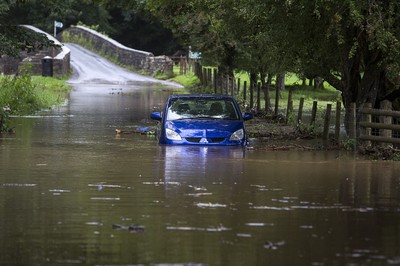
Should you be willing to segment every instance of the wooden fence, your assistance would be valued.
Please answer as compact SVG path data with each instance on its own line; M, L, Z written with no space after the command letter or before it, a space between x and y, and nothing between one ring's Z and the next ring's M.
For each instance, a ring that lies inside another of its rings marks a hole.
M273 115L278 117L280 110L279 110L281 95L279 88L275 87L275 91L274 108L272 108L270 101L270 89L261 90L261 82L255 83L251 81L248 87L247 81L241 82L240 78L235 80L227 76L225 80L219 81L215 78L218 76L217 69L213 68L205 68L198 64L194 64L193 70L200 80L202 85L205 87L211 87L216 94L223 94L243 97L243 100L249 102L249 107L252 111L261 112L262 100L264 101L264 111L269 111L273 109ZM295 123L298 127L305 124L302 122L303 118L304 98L300 98L298 110L296 116L294 109L294 104L292 98L293 91L290 87L288 95L286 110L286 124L289 124L289 119L295 115L296 119ZM327 104L324 114L323 130L322 137L325 141L329 139L332 120L331 114L332 112L332 104ZM334 132L334 136L335 140L339 141L341 124L341 102L337 102L335 111ZM310 122L310 126L315 126L318 107L318 102L314 100L313 104ZM262 93L264 94L262 98Z
M330 135L332 126L331 127L332 121L332 104L327 104L323 117L324 117L323 126L322 136L323 140L328 140ZM334 129L334 133L333 138L338 142L340 138L341 120L342 106L341 102L337 101L335 106ZM300 98L298 110L296 118L296 122L297 128L305 124L301 121L303 120L303 116L304 98ZM291 96L292 92L290 90L288 100L286 118L286 124L288 124L289 117L290 117L294 114L293 107L293 101L291 100ZM310 126L315 126L316 122L318 102L313 100L313 104L311 113Z
M359 139L365 141L369 144L372 142L387 143L396 144L400 144L400 111L392 111L392 104L388 101L383 101L381 104L380 109L373 109L371 104L367 103L365 107L360 110L362 114L362 118L359 124L361 130L360 134Z
M350 117L350 127L349 138L357 140L365 141L370 144L375 143L383 143L400 144L400 111L392 111L391 103L382 102L380 109L373 109L370 104L366 104L360 111L362 115L361 121L357 123L357 108L355 103L351 104ZM261 101L264 100L264 110L269 112L271 109L276 117L279 113L280 91L275 87L274 109L271 108L269 89L261 90L261 84L251 82L248 85L245 80L242 84L240 79L235 80L229 77L223 79L217 80L217 69L203 67L198 63L193 64L193 71L199 78L203 87L211 87L216 94L223 94L242 97L244 101L248 101L250 109L254 111L261 111ZM334 121L332 121L332 104L327 104L324 114L323 131L322 138L327 141L332 134L336 141L339 141L342 124L342 106L341 102L337 102L334 111ZM292 90L289 89L286 112L286 123L289 123L289 118L296 115L293 109ZM295 124L299 127L302 123L304 98L300 98ZM317 113L318 102L314 100L311 115L310 126L315 125ZM187 65L184 60L181 65ZM333 134L329 131L334 128Z
M379 143L400 144L400 111L393 111L391 102L387 101L383 101L381 104L380 109L373 109L370 103L365 104L365 107L359 110L362 116L359 122L357 124L357 111L355 102L351 104L350 119L350 127L349 138L352 139L363 141L368 145L375 143ZM327 104L324 114L324 118L322 138L327 141L331 135L332 121L331 113L332 111L332 104ZM339 142L340 136L340 130L342 126L341 117L341 102L337 102L336 105L334 123L334 139ZM297 125L300 125L302 118L304 98L300 98L299 107L297 117ZM293 102L291 99L291 93L289 93L286 118L287 120L293 112ZM317 109L317 101L314 101L312 111L310 125L315 124Z

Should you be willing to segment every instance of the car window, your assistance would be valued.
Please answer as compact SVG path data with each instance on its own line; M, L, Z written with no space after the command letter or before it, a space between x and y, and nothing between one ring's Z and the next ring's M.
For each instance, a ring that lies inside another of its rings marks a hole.
M239 119L238 111L234 103L231 99L209 98L179 98L175 99L172 99L169 104L167 114L167 120L192 119L212 119L235 120Z

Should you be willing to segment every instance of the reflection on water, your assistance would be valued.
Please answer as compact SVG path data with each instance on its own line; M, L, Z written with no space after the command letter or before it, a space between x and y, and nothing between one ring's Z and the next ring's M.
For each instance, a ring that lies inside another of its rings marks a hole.
M142 126L154 126L147 118L152 109L161 107L169 93L158 90L134 90L126 94L109 94L107 88L100 92L77 87L72 94L68 105L41 116L14 119L17 134L0 137L0 265L163 265L167 264L188 265L393 265L400 264L400 188L399 163L365 161L334 152L270 152L230 147L159 146L153 136L128 134L115 137L114 128L130 129Z
M186 181L190 180L193 173L198 180L198 176L203 176L205 180L209 180L214 176L222 175L224 176L228 175L233 176L241 173L243 159L245 158L245 148L241 147L204 147L198 146L194 147L190 146L160 146L160 157L164 159L163 175L166 181ZM225 166L229 164L228 171Z

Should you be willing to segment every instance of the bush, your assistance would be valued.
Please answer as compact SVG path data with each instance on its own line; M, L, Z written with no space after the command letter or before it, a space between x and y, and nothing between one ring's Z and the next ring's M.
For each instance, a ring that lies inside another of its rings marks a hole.
M9 106L5 106L7 107L0 107L0 133L9 131L9 113L10 109Z
M51 107L56 104L60 104L63 99L59 94L67 92L68 90L58 83L52 84L49 86L34 81L31 75L30 70L31 66L27 63L16 76L0 76L0 110L7 106L7 113L15 115L24 115L31 114L39 110ZM2 119L6 118L3 110ZM43 82L43 79L34 79ZM57 87L57 92L52 88Z

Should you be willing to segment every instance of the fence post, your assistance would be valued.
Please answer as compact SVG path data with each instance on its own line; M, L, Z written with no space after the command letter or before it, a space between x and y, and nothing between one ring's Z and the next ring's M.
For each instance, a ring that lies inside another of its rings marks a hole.
M179 62L180 70L179 72L181 76L183 73L183 64L184 64L183 60L183 56L181 54Z
M257 112L259 112L261 108L260 107L261 103L260 96L261 83L259 81L257 84Z
M372 115L368 113L369 114L363 114L362 118L363 120L363 122L371 123L372 121ZM362 133L367 136L371 136L372 130L371 128L364 128ZM372 107L372 103L366 103L365 106L366 109L371 109ZM365 141L365 144L368 146L372 145L372 142L370 141Z
M335 128L335 139L339 144L340 136L340 128L341 108L341 102L338 101L336 104L336 111Z
M188 68L188 64L187 57L184 57L184 74L186 75L188 73L189 69Z
M287 125L289 121L289 117L292 112L293 108L292 93L293 93L292 88L289 88L288 97L287 110L286 119L286 123Z
M229 95L229 84L230 78L229 80L229 75L227 75L226 80L225 95Z
M202 70L203 74L202 72L203 86L206 87L208 85L207 82L208 81L207 76L207 70L208 69L204 68Z
M234 90L235 84L235 80L234 76L232 76L231 89L231 96L234 96Z
M329 134L330 121L331 115L331 110L332 104L327 104L327 107L325 117L324 125L323 136L323 140L328 140Z
M243 100L246 101L247 87L247 82L245 79L243 87Z
M210 87L212 86L212 70L210 67L208 70L208 75L207 73L208 79L208 81L207 82Z
M238 77L237 86L236 94L239 95L240 91L241 81L240 77L239 79Z
M267 84L265 84L265 96L264 94L265 98L264 96L265 106L265 110L266 114L270 109L270 108L269 104L270 106L269 97L270 99L269 94L269 85Z
M387 110L391 110L393 109L391 101L385 100L380 103L380 109ZM384 130L380 130L380 136L381 136L385 138L392 138L392 130L388 129L382 129ZM383 116L379 119L381 119L381 123L383 123L387 125L391 125L393 122L393 117L391 116ZM387 146L392 144L382 143L382 146Z
M250 81L250 108L251 110L254 106L254 82L252 81Z
M279 106L279 90L278 86L276 86L275 91L275 102L274 115L277 116L278 116Z
M350 106L350 122L349 120L350 128L350 139L356 139L356 103L351 103Z
M312 111L311 116L311 120L310 125L313 125L315 123L316 119L317 107L318 103L317 101L313 101Z
M300 100L298 112L297 123L297 127L299 127L301 123L303 111L304 101L305 100L302 96L300 99Z
M217 73L217 69L215 67L213 70L213 81L214 93L217 94L217 82L218 78L216 77L218 77Z

